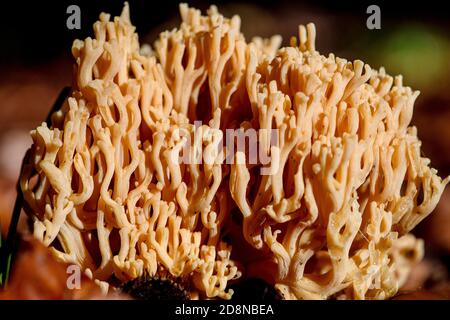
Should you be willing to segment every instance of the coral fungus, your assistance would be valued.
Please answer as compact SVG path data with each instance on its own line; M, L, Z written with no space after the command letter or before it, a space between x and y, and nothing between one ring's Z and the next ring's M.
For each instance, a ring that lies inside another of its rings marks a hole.
M104 13L94 25L95 38L74 42L72 50L75 61L74 79L71 96L64 107L53 114L51 126L43 125L32 131L33 144L32 155L21 178L21 185L36 235L60 261L78 264L106 290L113 278L123 283L146 275L154 276L161 267L172 275L189 279L190 298L232 298L229 282L245 275L262 278L275 287L285 299L384 299L393 296L405 280L411 265L423 256L423 243L408 232L434 209L449 179L441 180L426 158L422 157L415 127L410 126L417 91L403 85L401 75L394 78L359 61L350 62L332 55L324 56L315 49L315 25L300 26L298 39L293 38L290 46L279 49L280 38L246 40L240 30L240 17L224 18L213 5L205 15L183 3L180 7L182 22L179 28L161 33L151 50L141 50L126 4L121 16L112 19ZM262 153L278 165L269 174L261 175L258 170L267 165L249 163L249 150L218 147L226 129L250 129L259 130L256 143ZM224 231L236 227L248 247L246 263L232 253L240 243L225 240ZM274 130L278 133L274 145L265 130ZM198 151L203 149L203 161L194 161ZM240 215L242 225L231 222L235 214ZM235 161L223 163L224 157L232 157ZM176 161L183 154L189 161ZM193 148L184 148L189 141Z

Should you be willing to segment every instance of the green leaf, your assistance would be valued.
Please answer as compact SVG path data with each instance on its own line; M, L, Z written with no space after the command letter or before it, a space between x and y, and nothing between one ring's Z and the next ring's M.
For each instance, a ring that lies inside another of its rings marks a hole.
M4 286L6 287L8 282L9 275L11 266L12 256L14 254L10 253L7 259L6 268L6 270L4 282Z
M0 287L4 286L3 285L3 272L1 268L2 268L2 263L1 259L2 255L2 239L1 228L1 224L0 227Z

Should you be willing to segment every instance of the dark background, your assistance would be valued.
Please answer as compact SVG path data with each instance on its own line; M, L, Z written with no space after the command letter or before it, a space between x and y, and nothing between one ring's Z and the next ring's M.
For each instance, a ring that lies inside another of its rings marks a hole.
M225 16L240 14L242 21L242 30L248 40L257 35L266 37L276 34L283 35L283 45L288 44L290 36L297 36L297 24L315 22L317 30L316 48L323 54L334 53L338 56L352 60L357 58L369 63L374 69L384 65L391 75L404 74L404 83L422 92L415 105L415 112L412 124L418 127L424 153L442 176L450 174L450 8L444 1L310 1L265 0L261 1L229 1L217 0L213 2ZM121 12L123 1L102 0L80 1L17 1L1 1L0 12L0 223L3 235L6 230L15 196L14 186L24 152L31 142L28 132L43 121L51 105L61 89L70 84L72 71L71 46L74 39L92 36L92 26L102 11L117 15ZM424 287L431 287L437 284L448 282L450 247L450 191L445 191L435 213L425 220L416 231L418 235L425 238L428 248L427 258L414 272L415 281ZM160 1L130 0L131 21L137 28L141 42L153 43L159 32L179 25L178 1ZM366 9L372 3L381 7L381 30L370 30L366 28ZM66 26L67 15L66 10L70 4L80 5L82 30L69 30ZM207 1L188 1L190 5L205 11L211 4Z
M125 1L109 0L65 0L49 1L2 1L2 19L0 19L0 36L3 44L0 52L1 66L13 63L33 64L45 62L67 52L74 38L84 38L91 35L92 25L97 19L100 12L104 11L113 14L119 14ZM300 1L276 0L230 1L221 0L213 1L185 1L190 5L205 11L211 3L217 5L225 13L235 8L250 14L256 14L256 21L243 21L243 27L259 29L266 33L269 26L258 20L258 10L269 15L280 24L270 26L275 28L274 32L286 29L279 22L287 23L286 18L280 14L288 13L290 19L296 16L300 18L310 16L328 17L339 21L339 29L327 30L343 40L342 44L347 44L351 35L365 31L366 9L370 4L378 4L382 12L382 30L379 34L384 34L386 29L399 24L412 22L430 24L448 32L450 24L450 6L444 1L345 1L304 0ZM141 36L145 35L153 29L178 15L178 1L168 0L159 1L143 0L130 0L131 18ZM80 5L82 13L82 30L67 30L66 25L66 8L72 4ZM364 30L360 30L353 24L357 21ZM250 26L255 23L261 25Z

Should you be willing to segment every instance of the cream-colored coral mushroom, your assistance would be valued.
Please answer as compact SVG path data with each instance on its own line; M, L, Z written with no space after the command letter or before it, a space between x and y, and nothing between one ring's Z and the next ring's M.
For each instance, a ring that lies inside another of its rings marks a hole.
M240 277L246 267L248 276L259 276L275 286L286 299L324 299L328 298L385 299L391 297L405 281L412 264L423 257L423 244L408 232L434 209L449 179L441 180L420 153L420 145L415 128L409 126L418 92L402 85L402 77L391 78L383 69L377 71L360 61L349 62L331 55L325 57L315 50L315 25L299 26L299 39L292 39L291 46L278 49L280 38L246 40L240 31L240 17L224 18L213 5L205 16L184 4L180 5L182 22L179 28L161 33L153 48L141 48L126 5L121 16L112 20L104 13L94 25L95 38L74 42L75 73L72 94L64 108L53 114L51 127L43 124L31 132L34 142L31 157L21 178L21 186L34 226L34 235L49 247L58 260L78 264L106 290L113 276L123 282L148 274L153 276L161 267L173 275L190 279L193 297L230 299L233 293L228 282ZM240 129L278 131L275 148L266 134L259 135L257 143L261 153L276 160L278 166L267 175L258 174L262 164L249 164L249 150L227 150L219 145L225 129ZM238 228L249 247L247 266L231 257L233 240L226 244L223 235L226 228ZM233 226L232 216L237 209L243 225ZM224 163L223 158L234 155L235 162ZM204 150L198 162L198 150Z

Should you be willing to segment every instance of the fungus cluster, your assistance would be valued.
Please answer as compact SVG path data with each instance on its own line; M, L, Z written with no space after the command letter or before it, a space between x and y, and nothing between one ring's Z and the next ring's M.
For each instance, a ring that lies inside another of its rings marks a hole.
M231 298L230 282L238 280L243 274L261 278L275 287L285 299L385 299L394 295L405 280L413 263L423 258L423 243L408 232L434 209L449 178L442 180L421 154L416 129L410 125L414 102L419 93L403 85L401 76L394 78L359 61L352 62L315 51L315 25L300 26L298 39L292 38L290 46L279 49L280 37L246 40L240 31L240 17L224 18L213 5L205 16L184 4L180 5L182 23L178 29L163 32L153 46L140 46L126 4L121 16L113 19L103 13L94 25L95 37L75 41L72 48L75 64L72 92L65 106L52 115L51 125L43 124L31 132L34 144L21 178L21 186L33 224L34 235L44 243L58 260L78 265L106 291L111 284L156 275L161 269L173 276L189 280L190 298ZM265 175L259 174L263 164L248 163L249 149L224 149L220 143L225 129L259 129L257 144L262 153L276 162L276 169ZM231 251L242 245L223 236L230 229L237 231L247 246L245 263ZM278 134L274 146L266 131L275 129ZM232 157L235 161L224 163L223 156ZM190 161L174 161L182 155ZM195 161L200 149L202 161Z

